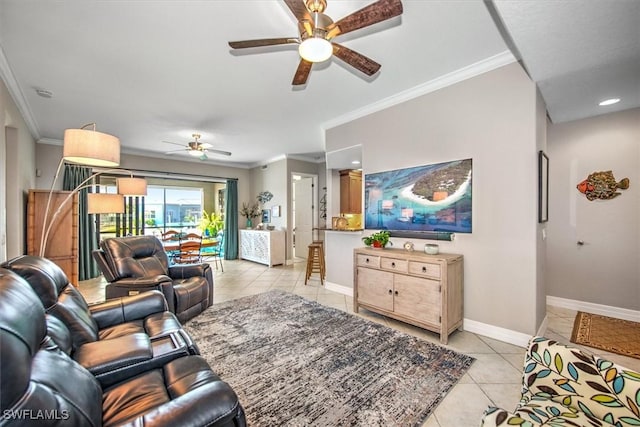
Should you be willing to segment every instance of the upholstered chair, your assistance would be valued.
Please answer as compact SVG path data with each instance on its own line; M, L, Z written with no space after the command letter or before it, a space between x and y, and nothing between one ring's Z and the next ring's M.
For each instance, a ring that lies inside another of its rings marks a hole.
M153 236L130 236L132 237L109 238L102 241L100 250L94 251L93 255L103 273L106 280L110 282L106 287L106 299L136 294L151 290L160 290L166 298L170 311L174 312L178 318L183 323L200 313L213 303L213 272L208 263L176 265L170 265L167 255L160 240Z

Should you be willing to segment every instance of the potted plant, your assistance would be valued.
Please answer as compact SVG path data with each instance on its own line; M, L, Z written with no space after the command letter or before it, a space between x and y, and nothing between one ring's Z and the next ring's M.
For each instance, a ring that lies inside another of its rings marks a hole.
M375 248L384 248L387 244L392 245L394 244L390 240L390 231L383 230L373 234L369 236L363 237L362 239L365 245Z
M204 209L202 212L202 217L200 220L198 228L201 230L204 236L208 236L215 237L218 233L218 232L224 228L224 222L221 217L221 216L212 211L209 215Z

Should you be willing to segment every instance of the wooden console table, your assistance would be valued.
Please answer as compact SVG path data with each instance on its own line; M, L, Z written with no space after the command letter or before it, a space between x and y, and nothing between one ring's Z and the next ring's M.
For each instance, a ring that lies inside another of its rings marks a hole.
M446 344L450 333L462 326L463 318L463 255L449 254L428 255L422 252L410 252L398 249L384 249L356 248L354 252L354 312L358 312L360 307L439 333L441 343Z

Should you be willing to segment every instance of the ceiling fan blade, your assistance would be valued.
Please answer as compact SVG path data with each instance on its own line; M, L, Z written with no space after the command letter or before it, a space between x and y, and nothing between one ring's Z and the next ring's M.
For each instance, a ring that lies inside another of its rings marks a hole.
M341 34L345 34L352 31L375 24L402 14L403 8L401 0L379 0L337 21L328 28L331 38Z
M380 69L381 65L378 63L365 56L342 45L336 43L332 43L333 47L333 54L340 59L367 75L370 76L376 73Z
M210 148L206 151L209 152L221 155L227 156L231 156L233 154L230 152L221 150L213 149Z
M234 49L238 49L269 46L275 45L296 44L301 42L296 38L271 38L269 39L260 39L252 40L236 41L228 42L229 46Z
M303 0L285 0L286 4L293 14L298 21L301 21L305 19L311 20L311 16L307 9L305 4Z
M292 83L294 85L304 85L306 82L310 73L312 66L312 62L307 61L302 58L294 76Z
M167 143L180 146L184 147L185 145L186 144L177 143L169 141L162 141L163 143Z

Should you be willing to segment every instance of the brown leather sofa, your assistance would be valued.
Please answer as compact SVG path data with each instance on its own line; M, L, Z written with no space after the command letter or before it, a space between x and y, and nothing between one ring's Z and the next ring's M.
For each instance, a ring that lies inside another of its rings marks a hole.
M167 300L169 310L175 313L180 321L184 323L203 311L213 303L213 272L208 263L185 265L169 265L168 258L159 240L153 236L133 236L129 237L111 238L103 240L100 244L101 249L92 253L109 284L106 287L106 299L131 295L152 290L160 290Z
M99 360L106 355L125 350L127 343L119 339L138 335L139 341L143 335L160 345L153 348L155 356L160 356L167 347L166 338L172 336L175 331L151 338L140 330L147 326L149 316L160 315L165 312L148 313L158 308L155 301L162 298L159 293L149 293L131 298L125 298L94 313L78 312L71 308L79 302L68 284L58 300L69 310L54 311L49 307L50 315L46 315L41 299L26 280L37 281L53 271L52 281L57 282L57 272L32 260L39 270L29 275L25 262L17 270L24 274L23 278L8 269L0 268L0 386L0 424L10 426L24 425L59 426L170 426L197 426L244 427L246 423L243 410L234 391L212 371L206 361L200 356L191 354L175 354L155 364L118 376L117 381L100 382L93 373L71 357L69 353L77 355L86 345L103 344L107 347L91 352L91 359ZM90 328L85 327L93 320L108 326L111 334L101 336L99 340L77 345ZM78 329L70 332L63 320L69 321L74 314ZM125 365L136 362L126 350L123 355ZM135 340L130 345L136 346Z
M79 291L73 286L59 266L45 258L23 255L1 265L24 278L37 295L47 314L48 334L62 350L95 375L103 385L112 384L124 378L158 366L174 358L190 354L199 354L199 350L173 313L168 312L165 299L160 292L154 291L134 296L119 298L89 307ZM167 350L158 355L160 346ZM168 348L168 340L175 345Z

